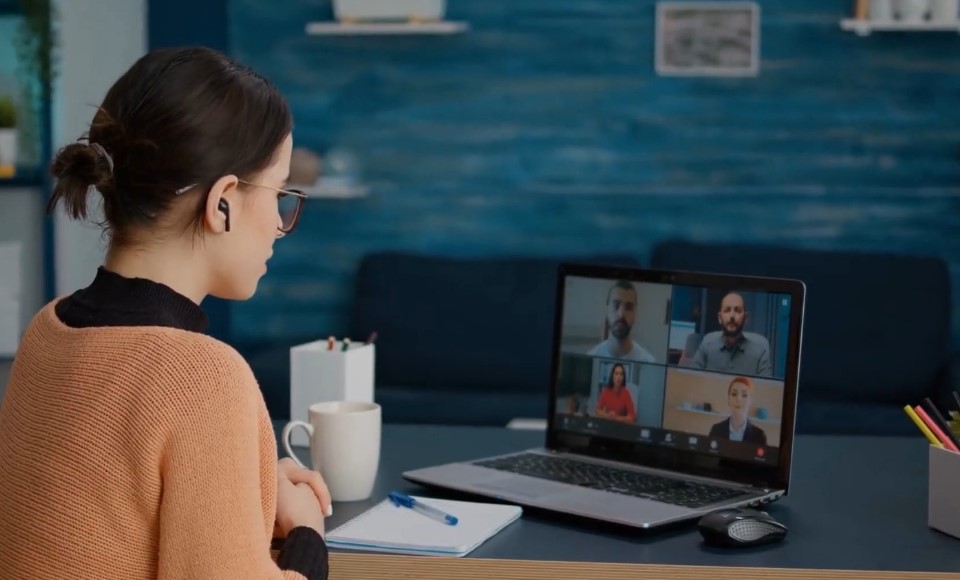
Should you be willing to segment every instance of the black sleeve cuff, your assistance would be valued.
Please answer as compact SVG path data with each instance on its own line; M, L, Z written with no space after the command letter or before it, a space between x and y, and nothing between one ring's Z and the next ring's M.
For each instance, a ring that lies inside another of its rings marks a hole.
M280 569L298 572L310 580L327 580L329 568L328 563L328 549L321 535L315 530L308 527L303 526L292 529L288 534L278 555L277 564Z

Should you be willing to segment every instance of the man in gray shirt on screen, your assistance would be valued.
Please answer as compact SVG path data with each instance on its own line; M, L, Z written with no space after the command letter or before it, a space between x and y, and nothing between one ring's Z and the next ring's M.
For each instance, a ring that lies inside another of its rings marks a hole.
M739 293L729 292L722 300L718 317L722 330L706 334L689 365L695 368L749 375L772 376L772 371L769 352L769 341L761 335L742 330L748 318L743 298Z
M607 318L608 334L606 339L590 350L587 355L650 363L656 362L654 356L631 338L631 332L635 322L638 294L632 283L626 280L619 280L608 290L607 305Z

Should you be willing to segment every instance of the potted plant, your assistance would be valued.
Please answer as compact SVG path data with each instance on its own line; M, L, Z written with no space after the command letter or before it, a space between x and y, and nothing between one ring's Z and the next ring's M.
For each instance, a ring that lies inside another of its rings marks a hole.
M17 105L12 97L8 96L0 96L0 169L8 170L16 165L17 157L17 135L18 113Z

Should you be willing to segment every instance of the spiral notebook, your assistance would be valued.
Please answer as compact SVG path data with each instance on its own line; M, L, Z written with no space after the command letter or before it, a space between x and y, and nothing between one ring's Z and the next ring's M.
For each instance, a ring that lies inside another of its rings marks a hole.
M439 522L412 509L394 505L390 500L385 500L365 512L326 534L326 543L332 548L436 556L460 557L469 553L522 515L522 508L516 506L434 499L414 496L417 501L456 516L460 521L454 526Z

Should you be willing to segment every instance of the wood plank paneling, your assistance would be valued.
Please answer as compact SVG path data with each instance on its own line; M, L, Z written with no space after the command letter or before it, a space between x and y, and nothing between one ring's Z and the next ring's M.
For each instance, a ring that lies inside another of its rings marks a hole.
M297 144L321 150L338 145L358 153L373 196L358 201L311 201L296 234L281 241L256 298L232 308L237 339L282 340L314 339L344 329L354 270L362 254L385 248L458 255L573 254L628 251L644 257L656 242L673 237L939 255L950 262L960 304L960 73L960 36L953 34L876 34L863 39L838 27L853 7L847 0L763 0L761 76L747 79L661 78L653 72L655 3L651 0L513 0L509 2L450 1L449 18L469 21L473 28L463 35L409 37L310 37L304 34L305 22L331 18L329 2L311 1L278 8L267 0L230 0L231 52L273 79L289 97L295 114ZM960 343L960 310L954 312L954 341Z

